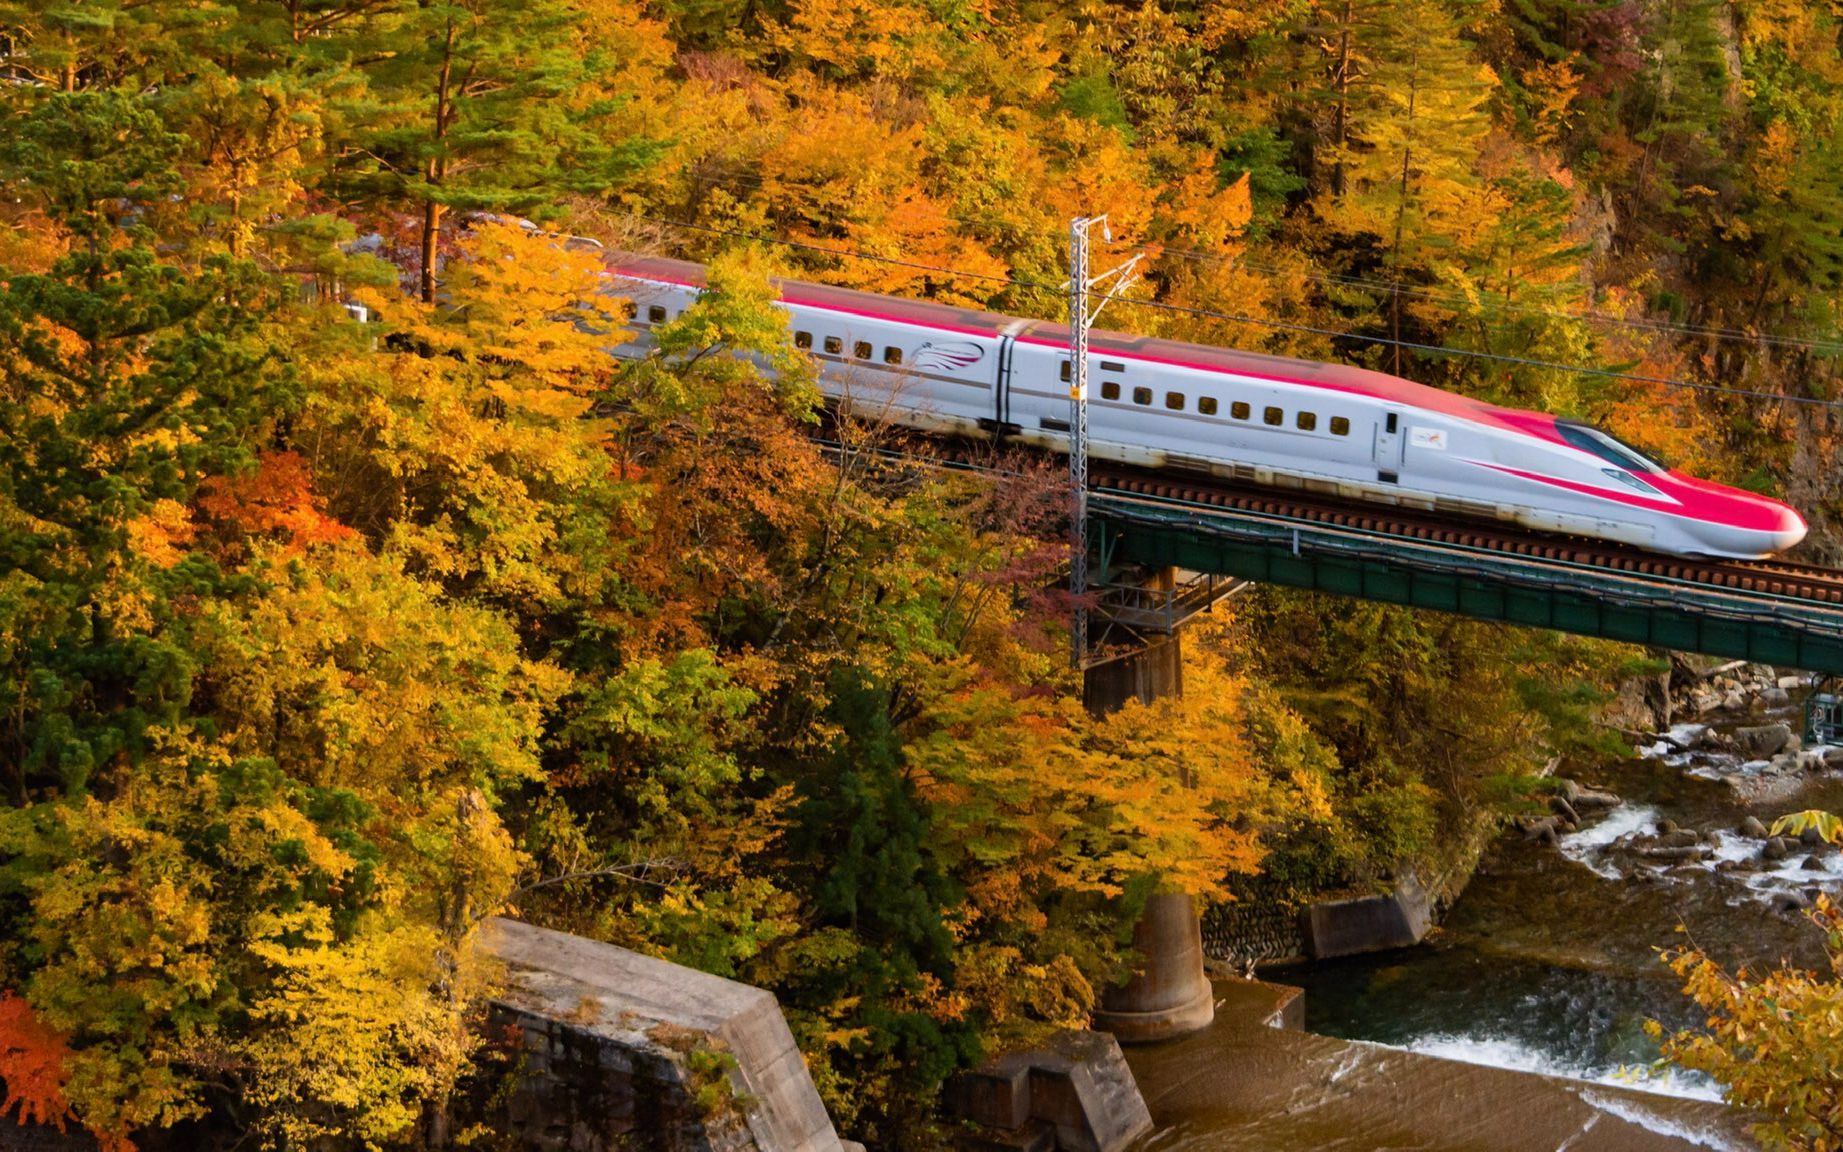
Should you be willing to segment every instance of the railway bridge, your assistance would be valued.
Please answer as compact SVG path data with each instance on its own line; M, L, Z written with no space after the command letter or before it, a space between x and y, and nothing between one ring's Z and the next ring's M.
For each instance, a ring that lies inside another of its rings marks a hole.
M1752 661L1828 675L1843 675L1843 571L1776 561L1689 560L1615 545L1544 536L1516 528L1464 524L1382 506L1355 507L1289 492L1251 491L1131 469L1098 469L1088 504L1100 571L1176 569L1313 590L1645 645Z
M1097 463L1087 501L1096 605L1083 691L1090 710L1104 713L1135 697L1145 701L1182 691L1180 629L1185 619L1249 581L1276 584L1670 649L1734 658L1843 678L1843 571L1777 561L1695 560L1490 524L1457 522L1396 507L1335 502L1301 491L1241 488L1194 476ZM1094 1022L1128 1042L1161 1040L1201 1028L1213 1018L1214 992L1205 974L1198 920L1188 896L1152 896L1134 935L1145 965L1125 986L1107 991ZM1816 718L1833 726L1818 735L1843 742L1843 696L1816 694L1831 705Z

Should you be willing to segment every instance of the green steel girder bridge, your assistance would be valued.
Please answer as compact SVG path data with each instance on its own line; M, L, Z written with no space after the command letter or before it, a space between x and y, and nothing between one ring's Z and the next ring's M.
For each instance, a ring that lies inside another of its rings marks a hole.
M1807 595L1744 590L1685 578L1338 525L1312 519L1108 488L1104 478L1089 496L1088 508L1101 579L1123 567L1170 568L1349 596L1570 633L1843 676L1843 605Z

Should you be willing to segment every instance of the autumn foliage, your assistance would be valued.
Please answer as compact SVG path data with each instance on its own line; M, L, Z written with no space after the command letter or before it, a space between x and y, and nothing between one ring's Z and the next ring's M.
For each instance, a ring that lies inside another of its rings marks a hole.
M71 1115L71 1106L63 1092L69 1076L65 1066L67 1053L64 1037L40 1021L22 998L10 993L0 993L0 1079L6 1095L0 1101L0 1118L9 1114L21 1124L55 1125L62 1131Z
M1836 497L1832 416L1836 371L1842 87L1835 12L1808 4L1335 2L1091 5L832 0L106 0L0 8L0 684L0 1068L12 1120L77 1123L113 1142L188 1127L230 1147L443 1147L474 1093L486 975L472 944L482 918L508 912L773 988L840 1129L881 1147L931 1146L942 1079L997 1047L1078 1022L1131 965L1130 926L1144 895L1167 887L1220 901L1261 877L1290 893L1366 887L1443 848L1443 831L1548 748L1592 738L1582 714L1619 653L1492 628L1262 593L1193 633L1186 697L1091 717L1065 664L1061 474L994 445L992 476L932 473L902 462L903 435L864 410L828 410L775 302L781 274L1031 316L1059 315L1068 218L1101 212L1147 274L1106 316L1123 329L1372 365L1476 395L1593 419L1712 475L1793 494L1821 527ZM631 316L607 276L613 248L704 260L710 288L635 360L610 357Z

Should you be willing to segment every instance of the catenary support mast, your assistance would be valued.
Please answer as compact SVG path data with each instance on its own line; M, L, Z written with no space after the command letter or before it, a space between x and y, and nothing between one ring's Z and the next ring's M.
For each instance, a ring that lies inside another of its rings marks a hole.
M1070 230L1069 330L1070 399L1069 460L1071 494L1071 665L1078 670L1085 666L1088 646L1088 543L1087 539L1088 435L1087 393L1089 370L1089 327L1106 303L1137 280L1133 271L1143 257L1137 255L1123 264L1092 278L1088 275L1090 230L1099 225L1104 240L1111 242L1111 234L1104 216L1074 218ZM1103 284L1107 285L1090 309L1090 293Z

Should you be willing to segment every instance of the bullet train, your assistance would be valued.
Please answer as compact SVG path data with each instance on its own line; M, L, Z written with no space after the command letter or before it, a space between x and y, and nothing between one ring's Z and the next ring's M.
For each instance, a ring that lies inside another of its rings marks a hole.
M1165 468L1609 541L1685 556L1758 558L1792 548L1808 531L1797 511L1780 502L1671 471L1598 428L1540 413L1499 407L1369 370L1096 330L1091 337L1089 428L1091 456L1152 468ZM795 346L821 363L821 389L833 402L929 432L998 436L1066 452L1069 439L1069 370L1066 325L800 282L779 282ZM610 290L633 303L631 329L616 355L641 356L651 347L648 330L679 315L703 290L703 267L679 260L616 259Z

